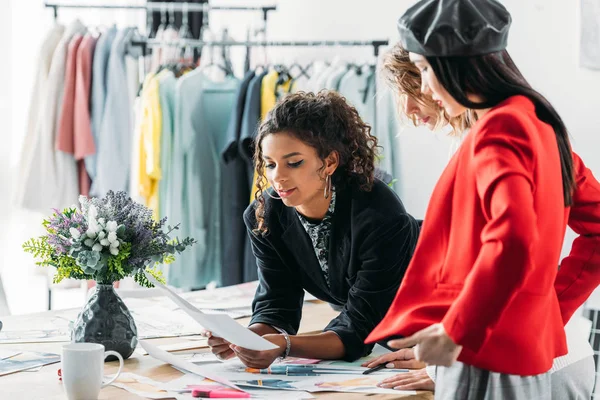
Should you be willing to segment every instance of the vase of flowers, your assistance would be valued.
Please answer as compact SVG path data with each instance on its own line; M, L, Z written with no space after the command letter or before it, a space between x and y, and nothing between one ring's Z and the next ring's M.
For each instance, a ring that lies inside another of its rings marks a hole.
M54 214L42 222L47 234L23 243L23 249L38 259L37 265L57 268L53 281L57 283L66 278L97 281L96 290L79 314L71 332L71 340L75 342L93 342L103 344L107 350L115 350L127 359L133 352L137 344L137 329L130 312L113 288L113 283L126 277L133 276L136 282L145 287L153 286L144 275L144 271L155 277L159 282L164 283L162 273L156 269L157 264L170 264L176 255L196 242L190 237L181 240L169 237L179 226L165 228L166 218L155 221L149 208L133 201L125 192L108 192L104 198L90 198L80 196L79 201L82 208L70 207L62 211L54 210Z

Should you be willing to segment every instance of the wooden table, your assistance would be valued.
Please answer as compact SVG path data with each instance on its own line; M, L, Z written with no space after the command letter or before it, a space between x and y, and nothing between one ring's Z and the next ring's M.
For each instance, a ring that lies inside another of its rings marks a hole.
M57 375L60 363L44 366L39 372L21 372L0 377L0 391L2 399L36 399L65 400L66 396ZM165 363L147 355L143 356L136 351L126 362L122 372L129 372L148 377L158 381L166 382L180 377L182 373ZM311 304L309 312L304 312L300 329L300 333L320 332L337 313L324 303ZM347 400L366 398L372 399L394 399L429 400L433 399L433 393L424 391L412 396L396 395L372 395L345 393L313 393L318 399ZM0 344L0 349L7 350L21 350L45 352L60 354L63 343L57 342L37 343ZM196 337L184 337L153 339L149 340L152 344L159 345L184 342L193 338L198 347L194 350L186 350L179 353L208 351L205 340L200 340ZM123 400L140 399L140 397L119 388L109 386L101 390L99 399ZM105 374L114 374L118 367L118 361L106 363ZM245 326L249 323L249 318L237 320Z

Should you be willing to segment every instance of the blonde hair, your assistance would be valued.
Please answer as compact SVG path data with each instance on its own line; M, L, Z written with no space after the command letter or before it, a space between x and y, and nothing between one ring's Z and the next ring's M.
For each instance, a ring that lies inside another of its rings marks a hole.
M419 125L414 115L406 115L403 110L406 99L405 96L409 96L421 104L435 111L438 117L436 125L433 129L439 129L448 123L452 128L450 135L454 136L458 136L462 135L464 131L470 128L475 121L475 114L470 111L457 117L451 118L428 96L422 94L420 90L421 86L421 80L420 73L414 64L410 61L408 52L398 44L397 44L385 54L382 66L382 74L388 84L395 92L398 97L398 108L399 114L404 116L412 121L415 126Z

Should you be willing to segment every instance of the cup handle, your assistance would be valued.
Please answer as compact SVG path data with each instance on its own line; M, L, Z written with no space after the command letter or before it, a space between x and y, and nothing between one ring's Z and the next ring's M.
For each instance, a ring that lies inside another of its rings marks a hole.
M120 364L117 373L108 381L104 383L103 383L101 387L103 388L108 385L115 381L119 376L121 372L124 365L124 361L122 357L119 353L116 352L111 350L112 351L106 351L104 354L104 358L105 360L107 356L112 355L116 356L118 359ZM103 379L107 379L106 375Z

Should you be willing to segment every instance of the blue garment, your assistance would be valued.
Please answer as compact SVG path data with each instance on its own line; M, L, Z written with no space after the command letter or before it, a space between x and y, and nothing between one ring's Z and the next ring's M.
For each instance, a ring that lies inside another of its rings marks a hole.
M246 162L248 167L249 188L253 183L254 170L253 156L254 152L254 139L257 134L257 130L260 124L261 112L261 90L263 77L269 73L265 71L253 78L249 84L246 97L243 116L239 143L238 143L240 155Z
M106 98L106 72L111 48L117 32L116 26L112 26L105 33L101 35L96 44L93 56L92 75L92 79L90 97L90 106L91 128L96 150L94 154L88 156L84 159L86 170L93 184L96 176L96 170L98 146L98 141L101 124L103 117Z
M260 122L261 114L261 95L262 83L263 77L269 72L265 71L252 79L247 90L238 147L240 157L245 163L249 190L251 190L254 173L254 164L253 160L254 148L254 142ZM258 280L257 260L253 253L251 242L248 236L246 238L244 252L244 267L243 282Z
M199 242L180 255L178 262L171 266L168 277L169 284L186 289L201 288L212 282L220 283L222 263L220 214L221 210L220 185L221 172L219 167L220 157L219 150L225 146L226 136L230 116L234 106L236 93L239 83L237 79L229 77L222 82L211 81L201 70L196 70L180 78L177 84L175 99L176 108L175 131L173 145L172 184L171 196L173 196L169 212L171 223L181 222L180 236L192 236Z
M128 83L125 56L134 33L134 28L127 28L118 32L112 44L110 55L108 61L106 93L106 101L98 140L97 153L96 178L91 191L93 196L104 196L109 190L120 191L128 191L128 184L132 152L133 130L133 114L132 105L127 91Z
M162 218L166 216L171 217L168 213L169 207L168 205L171 180L169 179L172 160L173 143L174 121L175 94L177 81L174 75L171 71L164 71L159 76L159 91L162 119L162 125L160 147L160 163L163 180L162 178L159 184L159 217Z
M236 94L236 103L230 118L225 145L220 151L222 173L221 186L222 204L221 223L223 228L221 232L221 242L223 258L222 275L222 283L224 287L244 282L244 254L247 235L243 218L243 214L247 206L250 195L250 188L247 181L246 162L240 157L238 144L240 137L245 101L249 85L256 74L251 70L244 77Z

